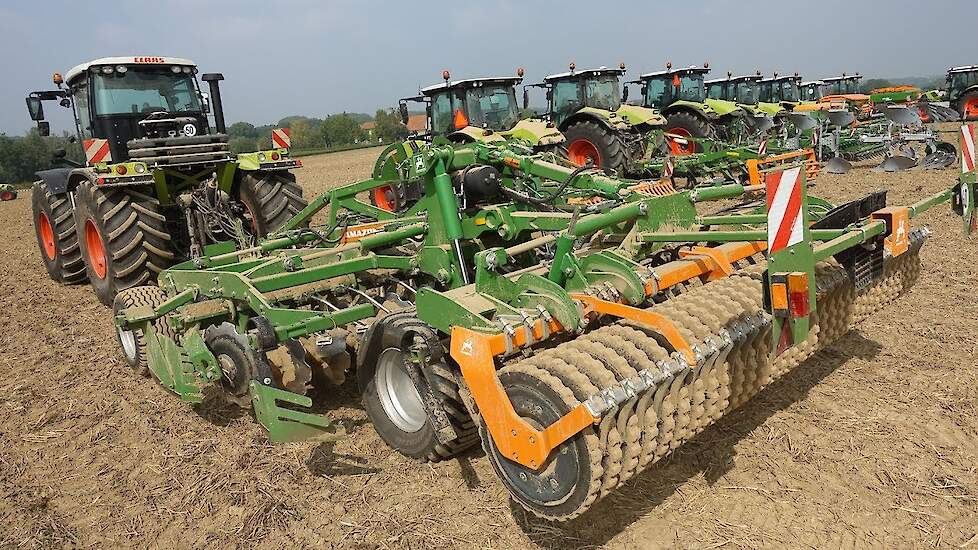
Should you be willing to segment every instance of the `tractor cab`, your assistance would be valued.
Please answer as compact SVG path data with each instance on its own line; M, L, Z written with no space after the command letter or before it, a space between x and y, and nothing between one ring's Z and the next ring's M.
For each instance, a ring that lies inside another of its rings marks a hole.
M763 78L759 71L753 75L734 76L728 72L727 78L710 80L705 82L708 99L729 101L737 104L755 116L762 115L774 117L785 109L778 103L760 102L760 82Z
M685 68L673 69L670 62L665 71L642 74L634 83L642 85L643 106L664 110L677 102L682 101L694 103L704 103L708 99L705 88L705 77L710 71L709 66L699 67L692 66Z
M978 65L951 68L947 71L946 80L946 91L945 96L951 106L959 113L964 120L978 120Z
M515 89L523 80L523 69L518 69L516 77L486 77L452 81L449 71L442 72L444 83L423 88L418 96L401 99L399 105L402 121L407 124L408 116L407 101L421 102L426 105L428 138L442 137L457 142L486 142L517 138L535 146L552 145L562 142L563 138L554 127L538 119L521 120Z
M620 84L620 78L625 72L625 68L611 69L605 67L577 71L575 66L571 63L570 71L545 77L543 82L534 86L544 88L546 92L549 117L557 126L564 126L564 122L573 115L585 108L598 111L615 112L621 108L623 99Z
M801 76L797 74L786 76L780 76L775 72L772 78L763 79L759 81L760 90L759 95L761 102L779 104L790 108L802 101L800 88L801 80Z
M860 95L859 84L862 78L861 74L857 73L853 75L848 75L844 73L840 76L823 78L822 81L825 85L825 96L833 96Z
M57 90L33 92L26 98L31 118L38 123L39 132L44 136L50 133L49 123L44 121L43 100L57 100L62 107L72 109L78 137L85 144L94 139L99 150L88 156L90 164L106 158L120 163L130 158L127 142L135 139L193 137L210 133L207 115L209 108L208 95L202 92L195 77L198 71L194 62L186 59L159 57L107 57L81 64L70 69L64 76L55 73L53 80ZM223 132L223 115L216 112L215 116L219 132ZM219 106L219 95L214 98L216 110ZM216 80L212 85L212 95L216 85Z
M824 94L825 85L824 81L817 80L813 81L800 82L800 100L806 102L818 102Z

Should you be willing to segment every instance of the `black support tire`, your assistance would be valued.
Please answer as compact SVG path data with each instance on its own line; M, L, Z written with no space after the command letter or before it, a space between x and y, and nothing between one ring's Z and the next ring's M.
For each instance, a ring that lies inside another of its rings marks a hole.
M589 163L601 168L608 173L624 174L627 162L626 151L622 138L618 133L591 120L581 120L570 125L564 132L566 143L567 159L572 163L578 166L583 166Z
M78 241L70 198L67 194L52 194L44 183L39 181L34 183L32 189L32 200L33 222L41 258L52 280L65 284L77 284L87 281L85 265L81 253Z
M668 115L665 132L685 137L700 138L706 138L711 135L709 123L700 117L684 111L681 111ZM670 148L673 154L677 154L681 155L702 152L702 146L698 144L690 142L688 146L682 146L670 141Z
M131 287L155 284L158 273L173 263L174 257L165 218L156 199L140 190L128 188L101 188L86 182L78 186L76 193L75 225L88 276L96 295L103 304L111 306L116 293Z
M375 323L361 341L368 349L361 348L358 358L357 376L365 409L379 435L390 447L411 458L433 461L443 460L474 446L479 442L478 429L463 403L453 371L442 359L440 349L433 345L440 344L432 329L417 319L413 310L392 313ZM457 437L448 443L440 443L435 427L425 411L422 394L403 365L410 347L416 340L432 343L426 380L430 382L427 389L443 410Z
M123 358L129 367L142 376L148 376L150 372L148 365L148 357L146 347L146 336L144 332L138 329L126 330L116 326L117 341L122 351ZM113 317L117 315L123 310L131 307L148 306L155 308L164 302L167 298L165 291L156 286L139 286L123 290L116 295L112 305ZM151 324L158 335L164 335L176 340L176 335L166 317L162 317Z
M294 174L284 171L275 171L271 172L247 172L242 176L238 188L238 196L247 209L246 215L251 222L251 230L257 237L262 237L278 229L286 222L306 207L308 203L303 197L301 188L296 182Z

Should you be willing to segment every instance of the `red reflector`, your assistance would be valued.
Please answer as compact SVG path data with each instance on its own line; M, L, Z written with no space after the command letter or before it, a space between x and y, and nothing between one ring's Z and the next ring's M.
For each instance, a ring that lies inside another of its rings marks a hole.
M297 168L301 168L302 166L302 161L298 159L295 160L296 166Z
M280 156L279 153L275 152L274 152L272 153L271 154L271 158L274 162L275 161L279 160Z
M125 175L127 172L127 167L124 165L120 165L116 167L116 170L117 174L121 175Z
M99 184L100 185L105 183L105 178L103 177L101 177L97 179L97 184Z
M809 294L806 288L805 291L793 292L789 292L789 307L792 317L798 318L808 316L810 312Z

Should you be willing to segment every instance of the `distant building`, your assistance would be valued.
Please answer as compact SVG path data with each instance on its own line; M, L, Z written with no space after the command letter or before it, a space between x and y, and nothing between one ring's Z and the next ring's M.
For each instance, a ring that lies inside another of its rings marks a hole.
M409 115L407 126L410 133L418 132L424 132L427 128L427 116L423 113L413 113ZM373 141L378 141L381 139L376 134L376 122L371 120L363 123L359 126L368 134L368 138Z

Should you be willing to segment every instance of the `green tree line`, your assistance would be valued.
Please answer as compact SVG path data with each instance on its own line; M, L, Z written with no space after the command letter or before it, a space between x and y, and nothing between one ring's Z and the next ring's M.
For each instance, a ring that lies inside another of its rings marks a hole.
M292 147L296 151L339 148L362 143L386 143L407 137L407 130L393 111L379 109L372 120L369 115L358 113L346 113L329 115L322 119L302 116L292 116L284 118L274 125L257 126L248 122L236 122L228 127L229 142L232 152L248 152L270 147L271 129L278 128L290 128ZM362 124L371 120L375 123L372 129L363 129Z
M19 183L30 182L36 179L35 172L57 166L53 160L55 150L65 148L67 158L77 161L83 161L83 154L80 145L67 133L60 136L41 137L36 129L32 129L24 136L10 137L0 133L0 183Z

